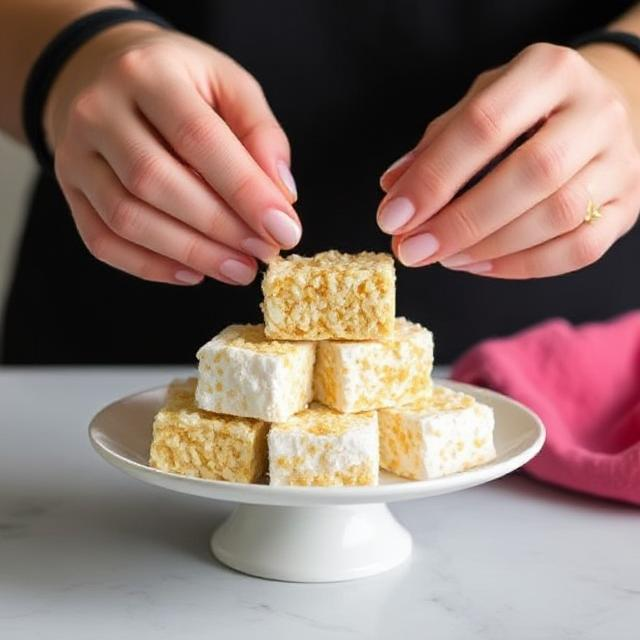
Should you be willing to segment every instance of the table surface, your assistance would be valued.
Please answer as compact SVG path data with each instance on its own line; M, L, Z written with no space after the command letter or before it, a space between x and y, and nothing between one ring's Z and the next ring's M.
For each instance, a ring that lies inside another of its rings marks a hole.
M518 474L457 494L392 505L395 515L414 535L415 547L412 560L386 574L351 582L328 584L290 584L257 579L228 570L209 555L209 534L229 512L233 505L168 492L139 483L105 464L92 450L85 430L92 415L106 403L131 392L164 383L185 369L166 368L0 369L0 635L1 639L94 640L225 638L379 638L516 639L637 639L640 619L640 519L637 509L556 490Z

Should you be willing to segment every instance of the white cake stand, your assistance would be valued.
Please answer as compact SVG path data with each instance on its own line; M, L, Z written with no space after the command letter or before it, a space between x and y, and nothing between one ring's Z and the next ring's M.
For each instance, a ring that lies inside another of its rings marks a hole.
M322 582L346 580L380 573L400 564L411 555L412 537L395 519L387 507L388 502L435 496L464 489L490 481L518 468L532 458L541 448L546 433L538 417L520 404L491 391L447 381L440 383L471 394L494 409L496 418L495 438L497 457L493 462L472 470L439 479L423 481L408 481L383 472L379 487L273 487L266 485L233 483L192 478L159 471L147 466L153 416L162 404L166 388L157 388L124 398L106 407L95 416L90 425L90 438L95 449L105 460L137 479L175 491L220 500L227 500L239 503L229 517L214 533L211 540L211 549L218 560L239 571L266 578L300 582Z

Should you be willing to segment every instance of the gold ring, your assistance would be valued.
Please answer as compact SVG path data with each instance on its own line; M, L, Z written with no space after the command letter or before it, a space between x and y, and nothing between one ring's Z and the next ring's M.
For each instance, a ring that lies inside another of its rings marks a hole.
M602 206L599 206L594 203L593 200L589 199L585 216L583 222L592 224L598 219L602 217Z

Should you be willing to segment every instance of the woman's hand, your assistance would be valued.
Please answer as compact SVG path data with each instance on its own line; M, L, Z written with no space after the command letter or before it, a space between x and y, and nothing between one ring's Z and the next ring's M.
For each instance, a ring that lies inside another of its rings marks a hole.
M572 271L596 261L622 235L635 224L640 208L640 157L628 105L616 85L604 73L599 52L597 65L572 49L546 44L531 45L504 67L482 74L459 103L430 124L418 146L384 173L380 183L387 193L378 210L378 223L383 230L394 235L392 245L398 258L409 267L439 262L450 268L502 278L544 277ZM454 198L460 188L522 133L538 125L537 131L471 189ZM602 216L587 225L588 210ZM640 83L640 63L635 81Z
M192 38L146 24L132 23L108 30L80 49L67 65L51 92L45 115L45 127L55 155L56 174L84 243L99 260L142 278L176 284L197 284L205 275L230 284L248 284L256 276L256 258L267 262L282 248L291 248L299 242L301 225L292 205L296 198L295 184L289 170L290 152L287 138L273 115L256 80L229 57Z

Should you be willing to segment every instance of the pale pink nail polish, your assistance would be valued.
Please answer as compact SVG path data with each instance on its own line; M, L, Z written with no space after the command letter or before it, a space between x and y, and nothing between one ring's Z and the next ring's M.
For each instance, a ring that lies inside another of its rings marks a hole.
M292 248L299 242L301 235L301 230L298 224L291 219L286 213L275 209L270 209L264 215L263 220L263 224L268 233L271 235L277 244L286 249Z
M406 224L415 215L415 207L411 201L405 197L398 197L392 199L385 204L379 213L378 218L378 225L385 233L392 234Z
M297 198L297 188L295 180L290 170L288 165L282 161L278 161L276 164L277 171L280 178L282 182L291 194L294 200Z
M191 271L187 270L178 270L174 276L177 281L185 284L192 285L199 284L203 279L203 275L196 272Z
M411 161L415 155L415 151L410 151L391 164L385 171L382 176L382 178L391 172L401 167Z
M459 253L440 261L440 264L445 267L454 269L460 267L473 263L473 258L467 254Z
M227 259L222 262L219 267L220 273L227 278L238 284L245 285L251 283L255 277L255 270L246 264L238 260L232 259Z
M435 254L439 247L439 243L435 237L429 233L424 233L409 238L403 241L399 246L398 251L401 262L407 266L412 266L426 259Z
M489 261L484 261L471 264L460 267L460 270L470 273L475 274L486 273L492 270L492 263Z
M279 252L279 248L258 238L248 238L239 243L242 250L265 263L271 261Z

